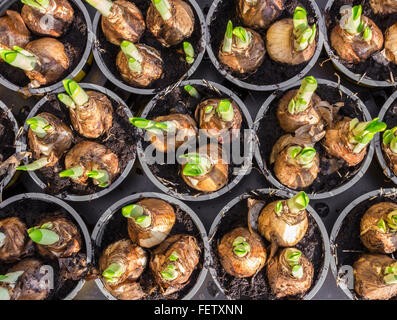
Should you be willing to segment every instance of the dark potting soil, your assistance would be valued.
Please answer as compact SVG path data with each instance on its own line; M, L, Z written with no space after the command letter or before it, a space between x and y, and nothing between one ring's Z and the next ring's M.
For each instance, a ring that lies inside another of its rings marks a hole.
M200 273L204 266L204 246L202 236L199 230L192 219L189 214L176 205L171 204L175 211L176 219L175 223L169 235L170 236L178 234L186 234L194 236L196 239L201 252L199 262L192 274L189 283L179 291L171 295L163 296L158 288L149 295L144 298L146 300L174 300L181 299L189 293L189 292L196 283ZM129 239L126 218L121 215L121 208L119 208L102 227L101 237L99 235L95 242L95 261L97 268L100 256L109 245L123 239ZM148 288L148 285L154 282L154 279L148 263L148 265L140 279L141 286L145 292ZM149 249L144 248L150 258L151 253L154 248Z
M0 111L0 163L4 161L14 154L16 150L15 145L15 140L16 138L14 130L14 123L7 117L7 113L1 110ZM6 175L0 175L0 182L1 182Z
M83 234L79 225L65 209L56 204L39 200L27 199L23 199L13 203L0 210L0 220L10 217L16 217L25 223L28 229L35 226L39 225L42 220L50 216L57 215L64 217L73 222L79 230L81 235L81 249L80 253L86 254L86 246ZM65 281L60 276L60 268L57 260L41 256L38 251L34 243L34 251L27 257L32 258L36 258L46 265L50 265L54 271L54 288L50 293L47 299L50 300L57 300L64 299L77 285L79 281L69 279ZM0 265L0 274L5 274L15 263L10 264L2 263Z
M65 46L65 50L70 62L70 67L59 77L58 81L67 77L77 66L85 50L87 42L87 26L83 14L73 2L74 1L69 1L74 11L74 18L72 23L64 35L56 39L60 41ZM4 62L0 62L0 73L5 79L18 86L23 87L27 86L30 82L29 78L25 74L25 72L20 69L11 66ZM20 1L16 1L10 6L7 9L21 12L23 5ZM44 37L31 32L32 40L33 41ZM50 83L45 86L49 86L55 83ZM4 15L1 12L0 15Z
M255 276L247 278L238 278L231 275L226 272L219 261L218 252L218 244L224 235L229 232L238 227L247 227L247 218L248 214L247 197L243 196L239 202L227 211L223 212L223 216L218 225L214 236L210 235L210 240L212 263L211 267L215 269L216 273L216 279L219 283L228 299L237 300L251 299L254 300L273 300L277 299L273 293L269 284L266 273L266 266L259 272ZM324 246L320 230L313 217L308 213L309 226L306 235L295 247L303 252L303 253L313 265L314 270L314 274L312 286L307 292L308 293L318 281L322 270L324 266ZM248 197L264 201L268 204L283 198L276 195L262 194L253 194ZM285 299L302 299L304 295L288 297ZM270 249L270 242L263 238L266 246Z
M393 194L381 195L364 200L353 208L343 220L333 245L331 244L332 253L338 262L336 263L338 271L341 266L353 266L354 262L358 260L362 254L369 253L368 249L362 244L360 237L360 223L363 215L371 206L381 202L397 202L397 196L394 192ZM353 288L351 292L355 299L364 299L357 295ZM397 296L391 299L393 300L397 300Z
M147 27L139 42L148 45L156 49L160 52L164 64L163 74L161 78L155 81L144 89L156 89L156 91L160 91L170 85L181 80L191 67L191 65L186 62L182 44L168 48L163 47L159 41L154 37ZM124 81L121 76L116 65L116 58L120 50L119 46L114 45L107 41L101 27L101 20L100 18L97 33L97 37L98 41L94 44L97 46L100 57L113 75L115 77L126 85L131 86L131 85ZM194 13L195 19L194 31L190 37L184 40L190 42L194 49L196 56L205 49L201 44L200 41L202 37L201 31L200 20L193 7L191 7ZM146 23L146 14L150 4L150 1L144 0L135 0L132 1L141 11Z
M255 73L251 74L240 74L235 72L221 63L221 68L223 68L234 77L241 79L248 83L258 85L268 85L277 84L288 80L300 73L306 66L310 62L306 62L295 66L291 66L287 64L283 64L273 61L266 52L264 61ZM243 25L236 14L236 1L224 0L219 3L209 27L210 38L211 46L215 56L218 57L218 51L223 41L228 21L231 20L234 26ZM316 23L318 30L319 26L319 20L315 12L310 0L292 0L290 1L284 1L285 8L282 14L276 21L287 18L292 18L295 8L299 5L303 6L306 10L308 15L308 21L310 25ZM257 32L260 32L266 44L266 30L262 30ZM316 41L318 41L318 31L317 33Z
M74 136L74 145L84 140L88 140L97 142L105 146L118 156L120 171L122 173L130 161L135 160L135 154L136 144L135 137L136 133L135 129L131 124L123 106L109 96L108 97L112 104L113 108L113 123L109 133L97 139L88 139L81 136L74 130L70 120L70 113L66 106L59 102L55 94L48 94L47 97L48 100L40 107L37 113L48 112L56 116L69 126L73 130ZM82 185L74 183L71 179L59 177L59 172L65 170L64 162L65 154L54 167L45 167L35 172L39 178L47 185L46 192L55 195L59 194L67 196L67 194L82 195L93 194L104 189L94 185L90 179L87 185ZM120 174L114 178L113 183L119 176Z
M164 96L159 97L152 109L147 116L148 119L153 119L156 117L175 113L186 114L195 119L194 114L197 106L203 101L210 98L231 98L221 93L220 94L208 87L203 85L194 85L200 95L200 100L192 97L180 86ZM160 182L170 189L173 193L177 193L183 195L198 196L205 193L192 188L185 183L180 174L181 166L176 158L175 164L167 164L167 156L165 153L164 158L164 164L155 163L153 164L148 164L149 169L157 178ZM239 171L243 164L235 164L230 162L228 170L228 180L230 184L236 178ZM240 150L244 150L244 130L249 128L248 124L242 112L243 119L241 129L240 146ZM144 135L141 139L144 152L150 146L150 142L144 141Z
M348 167L342 159L336 160L338 165L341 166L338 170L332 173L330 162L333 158L327 154L321 142L316 143L315 147L320 157L320 171L317 177L311 186L301 189L308 194L314 194L328 192L346 183L353 178L360 169L366 158L359 164L353 167ZM274 172L274 164L270 165L270 156L273 146L282 135L287 133L280 128L276 113L279 101L286 92L280 91L276 91L276 97L271 103L269 108L261 120L257 134L260 145L259 147L261 156L266 170L276 179ZM319 84L316 93L323 101L327 101L332 104L343 102L344 106L339 111L340 115L363 120L363 113L357 102L337 89L323 84Z
M363 8L363 15L368 17L374 21L377 26L381 29L384 35L387 28L394 24L397 20L397 13L386 15L377 15L373 13L368 0L335 0L330 10L324 13L325 22L327 27L327 33L329 41L331 32L339 21L341 17L339 12L341 7L344 5L349 5L353 6L361 4ZM338 60L341 63L351 71L359 76L363 75L374 80L385 81L391 82L391 74L393 74L393 78L397 78L397 65L391 63L386 66L377 62L372 56L364 62L356 64L350 64L341 59ZM337 56L336 52L332 47L330 41L329 44L335 55Z

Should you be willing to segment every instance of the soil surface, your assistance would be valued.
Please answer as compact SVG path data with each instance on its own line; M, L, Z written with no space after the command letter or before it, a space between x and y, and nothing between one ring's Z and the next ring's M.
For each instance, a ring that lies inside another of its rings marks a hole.
M164 67L162 77L154 82L149 86L143 89L156 89L156 92L162 90L168 86L179 81L188 71L192 66L186 62L182 44L168 48L163 47L159 41L154 37L147 27L139 42L150 46L156 49L160 52L163 62ZM120 50L119 46L114 45L107 41L100 25L98 26L97 33L97 40L96 44L100 56L110 72L120 81L129 86L132 86L124 81L121 76L116 65L116 57ZM205 49L200 43L202 37L200 24L201 24L200 20L193 7L192 8L195 18L194 31L190 37L184 40L190 42L194 49L196 56ZM146 23L146 13L150 5L150 1L144 0L134 0L135 5L140 9ZM108 70L102 70L102 72L106 72Z
M327 192L332 190L346 183L354 177L356 173L360 170L366 158L359 165L352 167L348 167L342 159L336 160L339 167L341 168L331 174L331 159L335 160L327 154L321 142L316 143L315 147L320 157L320 171L317 177L311 186L301 189L308 194L313 194ZM260 144L260 154L265 165L275 179L274 168L274 164L270 165L269 161L271 152L274 145L279 138L287 133L280 128L276 113L279 101L286 92L278 91L276 93L277 97L272 101L268 110L260 121L260 125L257 133ZM323 101L327 101L332 104L343 102L344 106L339 111L340 115L363 120L363 113L360 109L357 102L337 89L326 85L319 84L316 93Z
M15 144L15 138L16 138L14 130L14 123L7 117L7 113L0 109L0 163L6 160L16 152ZM2 181L6 174L4 175L0 175L0 181Z
M386 15L377 15L373 13L368 0L356 1L348 0L335 0L330 10L324 13L325 21L327 28L328 39L330 39L331 32L334 27L339 21L341 17L339 12L342 5L349 5L353 6L361 4L363 8L363 15L368 17L374 21L377 26L381 29L384 35L387 28L394 24L397 20L397 13ZM360 76L365 75L370 79L391 82L391 73L395 79L397 75L397 65L392 63L387 65L386 66L377 62L372 56L364 62L356 64L350 64L341 59L338 60L341 63L351 71ZM329 44L335 55L337 55L329 41Z
M194 236L196 238L198 245L201 250L200 260L190 278L190 282L181 290L173 294L165 296L162 295L159 289L157 289L149 295L144 298L146 300L174 300L181 299L186 296L195 284L204 265L204 249L203 240L200 232L193 220L188 213L184 211L178 206L171 204L175 211L176 221L169 235L170 236L178 234L186 234ZM122 239L128 239L127 222L121 213L121 208L119 208L102 227L102 236L97 238L95 243L96 247L95 252L95 261L98 262L102 253L109 245ZM154 281L153 274L148 265L140 279L141 287L142 285L144 291L147 290L149 284ZM150 249L145 248L145 250L150 256L155 247Z
M242 74L236 73L226 66L222 64L220 66L233 76L248 83L256 85L271 85L280 83L288 80L300 73L306 66L309 62L303 63L295 66L291 66L287 64L283 64L273 61L266 52L264 61L255 73L251 74ZM214 13L213 18L209 27L211 46L215 56L218 57L218 51L223 41L228 21L231 20L234 26L243 25L236 14L236 2L229 0L220 2L217 9ZM308 21L310 25L316 23L318 29L319 24L310 1L306 0L293 0L289 1L285 1L285 9L281 15L276 21L288 18L292 18L296 6L301 5L306 9L308 16ZM266 44L266 30L258 31L261 35ZM318 32L316 39L318 42Z
M27 228L30 228L39 225L43 219L49 216L57 215L62 216L74 222L81 234L81 249L80 253L86 254L86 246L84 237L78 224L65 209L55 203L51 203L39 200L23 199L22 200L15 202L0 210L0 220L10 217L17 217L26 224ZM36 258L45 264L53 267L55 281L54 288L50 293L47 300L59 300L65 298L77 285L79 281L71 280L71 279L64 281L60 276L60 271L58 261L47 258L41 257L35 245L33 245L34 249L29 256L30 257ZM5 272L18 262L10 264L0 263L0 274L5 274Z
M247 278L236 278L227 273L219 262L218 252L217 247L223 236L227 233L238 227L247 227L247 218L248 214L247 199L243 199L226 212L223 212L223 217L217 227L216 234L212 237L210 245L211 247L212 266L215 270L217 274L216 279L220 284L225 294L228 299L237 300L251 299L254 300L273 300L277 299L270 288L266 273L266 266L259 272L255 276ZM313 265L314 271L313 282L310 291L319 279L324 261L324 255L323 242L320 229L312 216L308 213L309 226L306 235L295 247L303 252L303 253ZM268 204L283 198L274 195L260 194L258 195L252 195L250 198L261 200ZM266 246L268 246L268 255L270 251L270 242L263 238ZM288 297L284 299L302 299L304 295L300 296Z

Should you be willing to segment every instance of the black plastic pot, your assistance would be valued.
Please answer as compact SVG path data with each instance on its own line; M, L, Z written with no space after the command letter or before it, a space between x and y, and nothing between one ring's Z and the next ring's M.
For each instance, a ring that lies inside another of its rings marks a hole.
M120 174L117 179L114 180L110 186L105 188L95 193L86 195L64 194L65 193L54 195L65 200L76 201L90 201L101 197L109 193L119 186L128 175L132 168L136 158L134 155L134 158L130 160L124 169ZM79 85L84 89L92 90L100 92L104 94L117 103L122 107L127 117L132 117L133 115L130 110L125 103L121 98L111 91L103 87L94 84L82 83ZM30 112L26 119L33 117L38 113L42 111L42 107L50 100L50 94L41 99L33 108ZM29 171L29 175L40 188L45 189L47 185L38 177L37 173L33 171ZM53 94L64 92L64 88L60 88L52 93ZM24 128L25 132L27 132L30 126L25 123ZM25 164L29 163L29 159L25 160ZM133 131L135 132L135 130L131 124L131 126ZM75 137L79 134L75 133ZM25 145L27 142L25 140Z
M228 80L238 86L248 90L263 91L271 91L286 87L296 82L301 79L313 68L317 61L322 50L324 38L321 32L318 32L317 43L317 47L313 56L300 71L299 70L295 76L287 77L278 83L262 84L256 84L248 79L242 79L235 76L225 69L218 60L218 49L221 43L212 43L211 32L211 26L217 17L218 6L226 0L215 0L212 4L206 17L206 21L208 28L207 52L211 60L218 72ZM310 9L315 17L317 26L322 24L322 15L315 0L308 0L304 2L310 3ZM219 13L223 17L227 16L225 23L222 30L226 30L226 24L229 19L237 21L235 10L228 12L223 12ZM279 64L271 60L267 53L264 61L270 61L274 64L286 68L281 64ZM277 20L289 17L287 13L283 13ZM268 72L269 77L274 75ZM298 0L296 4L302 5ZM309 11L309 7L305 9ZM308 16L310 16L310 12L308 12ZM231 3L234 1L227 1Z
M324 37L324 45L325 49L335 68L351 81L356 84L361 86L375 88L393 87L397 86L397 84L387 81L382 81L373 79L365 75L365 70L363 74L358 74L351 70L347 63L343 63L341 59L337 55L333 49L330 42L328 35L328 26L331 21L336 18L335 14L329 14L329 12L333 6L336 0L329 0L326 5L324 12L324 18L320 26ZM354 3L356 5L361 4L368 5L368 1L351 1L345 1L342 5ZM378 16L379 21L388 21L387 17L382 16ZM384 34L385 29L381 28ZM393 76L396 77L397 73Z
M185 186L184 182L177 185L173 183L166 186L164 180L162 182L156 175L148 164L145 159L145 154L144 145L149 143L143 141L144 132L140 129L137 130L141 133L142 139L138 140L137 149L139 160L145 173L153 183L157 187L163 192L186 201L202 201L216 198L224 194L229 191L239 183L246 174L249 174L252 163L254 138L250 131L249 137L246 140L248 153L242 165L234 168L237 172L232 179L229 172L229 183L221 189L212 193L201 193L187 187L183 190L179 190L181 185ZM197 88L201 86L213 92L214 97L218 96L220 97L224 96L229 97L237 103L241 111L243 119L242 130L245 124L245 129L252 129L252 120L249 111L239 97L227 88L223 86L213 82L205 80L188 80L180 83L156 95L147 105L142 112L141 117L152 119L153 113L158 111L163 114L169 114L168 110L157 107L157 103L170 94L177 88L183 91L184 85L191 85ZM167 108L177 108L174 104L173 106L167 106ZM179 174L177 168L174 176ZM199 101L194 106L198 105ZM242 140L244 138L242 133ZM186 92L188 98L189 96Z
M81 31L73 35L73 39L78 39L82 36L85 36L85 48L79 61L70 72L57 82L48 86L36 88L27 88L12 82L0 73L0 84L9 89L20 93L23 95L42 95L53 91L62 86L62 79L74 79L79 82L85 76L88 66L92 63L89 60L91 53L91 49L94 37L93 38L91 20L88 12L81 0L69 0L74 9L78 9L84 21L86 29L84 29L85 35ZM0 4L0 16L2 16L6 10L20 2L17 0L9 0ZM61 37L57 39L61 41L65 38L65 34ZM23 71L17 70L19 72L23 73ZM20 4L21 7L24 4ZM36 39L41 37L35 37Z
M82 253L85 253L87 257L87 264L90 264L92 259L92 251L91 240L86 226L78 213L73 208L63 201L47 194L35 193L24 193L11 197L0 204L0 219L8 217L7 213L5 212L9 206L17 206L18 208L23 205L23 202L29 202L27 207L24 207L25 211L21 210L19 217L27 223L29 228L38 224L43 217L42 213L48 215L52 214L55 210L60 210L68 216L76 225L80 229L82 241ZM58 291L62 290L64 296L60 299L67 300L72 300L77 294L83 286L85 282L83 279L78 281L72 281L70 285L68 281L68 288L61 287ZM42 203L46 203L46 211L38 212L36 204L41 202ZM55 261L53 265L57 265L57 261Z
M95 44L93 50L95 60L105 77L115 85L128 92L143 95L153 95L178 81L180 81L188 78L196 71L202 60L205 52L207 33L207 29L204 16L199 6L195 0L184 0L191 5L195 14L196 21L195 28L200 27L201 37L197 42L195 49L198 54L194 62L187 71L186 73L174 81L170 79L169 83L157 84L158 80L149 88L143 88L133 87L123 80L118 71L116 65L116 59L117 53L120 49L116 46L107 42L106 38L104 37L101 26L101 16L100 12L97 12L93 21L93 31L96 38ZM162 49L170 51L178 49L176 46L166 49L151 35L149 30L147 29L143 37L140 42L144 44L148 44L158 50ZM146 9L150 3L150 1L133 1L141 10L146 21ZM111 63L105 61L104 56L107 51L103 46L106 41L106 46L112 50L111 55L112 60ZM164 65L165 71L167 68L172 69L176 67L173 65ZM150 44L145 41L147 37L150 37L151 42ZM146 34L150 34L149 36L145 36Z
M284 191L269 188L256 190L241 195L230 201L219 213L212 224L209 234L211 253L211 261L209 270L219 290L225 295L225 289L222 283L219 279L220 276L216 269L222 267L217 259L217 243L225 233L229 232L236 227L246 227L247 223L248 209L246 199L251 198L267 201L266 203L280 199L290 198L292 194ZM315 271L314 276L314 282L311 288L301 299L308 300L312 299L322 286L327 276L330 260L330 250L328 234L324 225L321 219L312 207L308 205L307 210L309 214L309 229L305 236L296 246L299 249L311 260L309 253L313 259L314 256L321 260L319 270L314 266ZM251 277L241 281L242 283L235 282L234 286L239 288L240 297L235 297L235 299L252 299L252 297L243 295L245 289L244 284L249 284L250 287L259 280L251 281ZM272 296L267 279L266 284L263 288L264 293L262 297L257 293L256 299L276 299ZM254 277L260 276L263 272L263 278L266 278L265 272L266 266ZM226 228L221 226L227 222ZM317 247L313 250L314 243Z
M379 115L380 121L386 122L388 129L390 129L397 125L397 115L390 114L390 112L393 112L393 106L395 105L395 101L397 97L397 91L395 91L388 99L385 103L380 111ZM376 153L378 161L382 168L385 175L395 184L397 184L397 177L394 173L390 168L383 154L382 145L383 143L381 135L377 135L375 139L375 145Z
M281 91L276 91L264 102L257 115L254 124L254 129L257 135L258 146L255 151L255 157L259 167L268 181L278 189L285 190L295 194L300 190L292 190L280 183L267 163L268 157L264 162L263 159L264 156L262 151L261 142L266 140L259 138L262 120L268 113L271 108L274 109L273 104L275 100L280 98L289 90L295 88L299 88L300 83L296 83L285 88ZM303 190L308 194L310 199L324 199L332 197L347 190L360 180L367 170L372 160L374 149L374 141L372 141L367 148L367 153L364 159L354 173L354 177L331 190L317 193L316 191L310 189L313 185ZM354 109L355 116L362 119L360 120L370 121L371 117L368 110L361 100L348 89L339 84L323 79L317 79L318 83L318 88L316 92L322 98L320 91L322 86L326 86L327 90L322 94L326 94L332 90L337 90L345 96L345 98L350 100ZM273 133L269 139L277 140L281 135L286 133L279 127L279 125L274 111L274 122L278 124L274 128L278 131L278 135ZM344 177L344 174L339 174L340 179ZM334 104L339 101L333 101Z
M200 237L201 243L203 248L200 261L202 269L198 272L194 271L191 277L196 277L189 286L182 289L187 292L177 299L189 300L193 298L203 284L207 274L207 269L206 264L209 257L209 250L207 234L205 229L201 221L192 209L191 209L181 201L164 194L149 192L144 193L138 193L124 198L115 203L107 209L98 221L95 227L91 237L94 245L93 250L94 264L98 264L99 258L105 248L110 244L124 238L128 238L127 223L121 213L121 208L126 205L137 202L144 198L154 198L161 199L172 205L175 209L179 209L188 215L191 220L191 224L195 231L196 238ZM96 284L108 300L117 300L114 296L105 289L101 279L95 279ZM176 222L170 235L182 233L193 234L193 230L182 229L180 225L179 218ZM117 226L117 234L114 232L109 233L106 229L110 226L108 225L113 225ZM124 228L118 226L124 222Z
M331 260L331 270L336 280L337 284L350 299L363 299L355 293L354 287L353 264L363 253L368 253L368 251L362 243L360 239L360 222L363 215L370 206L383 201L393 202L397 202L397 191L394 189L382 189L369 192L353 200L340 214L333 227L330 237L331 253L333 257ZM397 299L395 296L393 300Z
M13 131L14 135L14 139L15 153L21 152L25 150L25 146L22 143L21 133L19 131L19 126L14 116L9 108L0 100L0 106L1 112L2 112L6 113L7 117L11 123L12 127L8 129ZM1 197L2 190L9 184L15 173L15 169L4 176L3 177L3 178L0 182L0 195ZM2 159L5 160L7 159Z

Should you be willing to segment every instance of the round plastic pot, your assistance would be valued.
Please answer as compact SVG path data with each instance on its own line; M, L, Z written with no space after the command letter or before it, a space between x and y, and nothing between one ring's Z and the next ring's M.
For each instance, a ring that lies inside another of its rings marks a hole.
M115 75L109 68L107 63L103 59L104 52L99 48L99 44L95 44L93 48L94 59L102 72L108 80L118 87L128 92L143 95L153 95L162 90L166 87L150 88L144 88L134 87L125 82L119 74ZM201 48L194 62L185 74L181 78L180 80L187 79L196 71L200 64L205 53L207 33L207 28L205 22L205 18L199 6L195 0L184 0L189 3L199 18L200 21L201 39L199 44ZM97 11L93 21L93 31L98 43L99 33L101 30L101 19L102 15ZM164 65L164 69L170 68L174 68L175 66ZM114 58L114 62L115 64L116 56ZM142 14L146 17L146 13ZM173 82L168 85L171 86Z
M321 30L324 36L324 45L325 49L335 68L340 72L347 78L352 82L358 85L365 87L376 88L395 87L397 83L393 83L386 81L374 80L366 76L360 75L353 72L343 64L340 62L340 58L336 55L331 46L330 41L328 37L328 31L326 25L325 19L322 19L320 26ZM326 15L332 7L335 1L336 0L329 0L326 5L324 11Z
M247 90L262 91L272 91L280 89L295 83L304 77L315 65L321 53L323 46L324 38L322 33L318 31L318 37L317 46L314 54L305 67L297 74L291 78L279 83L263 85L259 85L250 83L233 75L222 66L218 59L218 52L214 52L212 48L210 27L216 13L219 3L230 0L215 0L212 4L206 18L206 23L208 28L207 51L210 58L213 64L219 73L228 80L238 86ZM322 19L323 21L322 15L315 0L308 0L315 13L315 17L318 25L323 24ZM270 59L267 54L266 59Z
M91 50L94 38L93 36L91 20L88 12L85 6L81 0L69 0L80 10L84 17L84 21L86 25L87 29L87 38L84 51L81 57L79 62L71 72L62 79L52 85L35 88L24 88L12 83L2 75L0 73L0 84L9 89L13 91L19 92L23 95L42 95L53 91L61 87L62 87L62 80L65 79L74 79L79 82L85 75L85 67L90 64L89 59L91 54ZM4 1L4 3L0 4L0 16L2 16L6 10L18 0L12 0L8 1Z
M177 198L186 201L202 201L214 199L228 192L240 182L244 176L248 174L251 168L251 164L254 150L254 138L251 134L248 140L248 145L249 153L240 169L239 167L238 173L226 186L215 192L197 195L183 194L169 188L162 183L150 169L145 159L145 154L142 143L142 139L139 139L137 143L137 151L140 163L145 173L149 178L153 184L163 192ZM147 105L142 112L141 117L146 118L152 109L156 108L157 101L161 99L168 94L172 93L173 88L177 87L183 87L186 85L198 85L207 87L214 92L214 96L219 95L218 92L225 96L229 97L236 102L240 109L243 117L248 126L248 129L252 129L253 123L249 112L247 108L240 98L234 93L232 91L221 85L207 80L188 80L180 83L169 89L163 91L155 96ZM145 135L142 129L138 129L142 137Z
M309 205L306 209L310 216L314 219L321 234L322 244L317 244L322 246L323 255L322 253L323 263L321 269L313 286L311 288L301 299L308 300L313 298L322 286L327 276L329 265L331 259L330 244L327 231L321 219L312 207ZM252 191L249 193L245 193L231 200L218 214L213 222L209 233L210 245L212 251L212 243L218 230L219 225L222 224L222 219L227 216L232 208L239 203L249 198L261 198L261 196L268 195L272 197L285 199L289 198L294 195L285 191L273 189L260 189ZM214 262L211 254L210 257L210 265L209 270L219 290L225 295L224 291L218 279L217 273L214 267ZM264 272L265 267L259 272ZM247 217L248 215L248 207L247 209Z
M84 252L87 257L87 265L90 265L92 258L92 248L90 236L86 226L84 222L81 218L79 214L69 205L63 201L57 198L50 195L38 193L24 193L12 197L0 203L0 211L8 206L15 205L20 201L36 200L49 203L54 204L60 207L65 210L68 214L70 219L80 228L81 235L84 240L85 244ZM77 284L74 288L63 300L72 300L77 294L83 286L86 280L82 279Z
M135 157L129 161L123 172L121 172L118 178L113 181L111 185L98 192L91 194L86 195L62 194L54 195L57 197L65 200L74 201L89 201L97 199L109 193L119 186L128 175L132 168L135 161L136 157ZM80 83L80 87L84 89L93 90L104 94L112 99L118 103L122 106L128 118L133 116L130 110L122 99L113 92L103 87L94 84L84 83ZM39 113L41 108L48 100L46 96L45 96L36 104L30 112L26 119L29 119ZM28 171L30 176L38 186L44 190L46 188L46 184L42 181L34 171ZM55 94L64 92L64 88L60 88L52 93ZM29 128L29 125L25 123L24 127L24 131L27 132ZM25 159L25 164L29 163L29 161ZM25 145L27 142L25 140Z
M383 140L382 142L382 137L381 135L377 135L375 139L375 145L376 153L378 161L382 168L385 175L395 184L397 184L397 177L394 173L390 168L384 157L382 148ZM395 91L388 99L383 106L379 114L380 121L384 121L385 116L389 109L393 104L395 101L397 97L397 91ZM390 128L388 124L388 129L392 129Z
M330 237L330 243L332 258L330 263L332 272L337 284L351 300L362 299L355 292L353 288L349 289L344 278L346 275L353 277L353 263L340 265L341 255L354 255L355 261L364 253L369 252L360 241L360 223L354 220L355 217L350 217L351 212L358 206L360 205L360 213L356 219L361 219L368 207L381 201L396 202L397 193L395 189L379 189L362 195L354 200L341 212L332 229ZM357 230L347 233L351 240L348 244L352 247L345 248L336 240L341 233L341 229L346 224L357 226ZM359 246L355 245L355 238L358 238ZM361 206L366 206L363 209ZM394 199L390 200L392 196Z
M178 207L189 214L190 218L192 219L200 234L204 249L201 254L203 258L204 264L197 278L196 282L187 294L181 299L185 300L189 300L194 297L202 285L206 277L208 271L206 266L209 256L209 250L207 233L201 221L192 209L181 201L170 196L164 194L149 192L139 193L125 197L117 202L107 209L98 221L94 229L91 237L94 245L92 255L94 258L94 264L98 265L98 258L102 252L97 252L101 246L104 237L106 233L107 224L114 214L121 214L120 211L123 206L139 201L145 198L154 198L163 200L174 206ZM98 287L105 297L110 300L118 300L114 296L105 289L101 279L96 279L95 282ZM127 228L127 223L125 223L125 228Z
M14 141L15 149L15 153L21 152L25 150L25 146L22 142L22 140L21 136L19 132L19 126L14 116L9 108L0 100L0 106L1 112L2 112L6 113L7 117L11 122L12 124L12 128L7 128L10 129L14 132L15 139ZM0 192L0 196L2 192L2 189L8 185L13 177L15 173L15 169L11 170L13 171L7 173L4 177L0 183L1 187Z
M360 180L367 170L371 163L374 151L374 141L371 141L367 148L367 153L364 159L361 163L361 167L357 172L352 179L330 191L318 193L308 194L309 198L314 200L330 198L347 190ZM260 151L260 140L255 151L255 158L258 165L267 180L278 189L284 190L296 194L300 190L294 190L287 187L280 183L273 173L262 158ZM348 89L341 85L331 81L323 79L317 79L318 85L324 85L336 88L341 92L356 102L358 109L362 111L364 121L371 121L371 117L367 108L361 100ZM257 115L254 124L254 130L257 134L263 117L268 111L272 103L277 97L279 92L275 92L264 102ZM298 88L301 83L296 83L283 89L283 93L295 87Z

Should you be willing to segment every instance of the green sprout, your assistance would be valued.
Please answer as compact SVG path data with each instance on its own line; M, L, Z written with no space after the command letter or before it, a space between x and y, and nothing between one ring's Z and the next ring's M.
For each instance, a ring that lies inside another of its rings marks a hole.
M356 5L358 6L354 6L351 10L347 10L344 16L346 20L344 28L349 34L354 35L361 33L363 29L364 25L363 26L362 11L362 6L360 5Z
M191 85L186 85L185 84L184 89L188 94L194 98L199 99L200 97L200 95L196 88Z
M26 122L29 126L29 127L40 139L44 138L48 133L49 130L50 132L53 128L45 118L38 116L26 120Z
M233 35L237 36L236 37L237 42L237 46L240 48L247 48L250 44L252 40L252 36L251 33L244 28L240 26L233 28Z
M360 153L371 141L374 137L376 133L381 132L385 130L387 126L384 122L378 122L379 118L375 118L370 122L361 122L356 118L350 121L350 128L351 136L348 142L352 145L354 153Z
M277 215L279 215L283 209L283 203L282 201L278 201L275 206L275 211Z
M173 121L157 122L155 121L137 117L134 117L129 119L132 124L136 127L158 135L162 134L165 132L176 132L177 128L175 123Z
M29 164L16 167L16 170L21 171L35 171L40 169L46 166L50 162L48 158L44 157L43 157Z
M183 175L191 177L200 176L207 174L210 170L212 166L211 160L206 156L198 154L199 153L191 153L183 155L182 155L178 158L183 159L187 159L188 162L185 165L183 169Z
M16 67L25 71L33 71L38 63L38 58L34 55L26 50L15 46L13 50L5 49L0 49L0 58L4 60L4 61L12 66Z
M131 42L127 41L123 41L120 46L122 51L126 56L128 60L129 69L133 71L135 73L140 74L142 71L142 67L141 63L143 59L137 47Z
M304 168L311 168L314 163L314 159L315 159L317 153L315 149L312 147L305 147L303 148L299 146L293 146L289 148L288 148L287 152L290 159L292 159L298 164Z
M87 174L88 177L91 178L98 183L98 186L103 188L108 186L109 184L109 175L107 171L105 170L91 170L93 171L88 171Z
M122 209L122 215L127 218L132 219L138 225L143 228L148 228L151 224L151 217L147 215L144 214L144 210L141 206L133 204L129 204L131 205L124 206Z
M386 267L385 270L384 282L389 285L393 284L397 284L397 262L391 265Z
M58 99L66 105L72 108L75 108L75 105L81 106L87 103L89 99L89 98L86 92L78 85L76 81L68 79L67 79L63 81L63 83L64 87L67 94L67 95L64 94L58 95Z
M186 41L184 43L183 41L183 46L184 52L186 56L186 62L189 64L191 64L196 60L194 59L195 55L194 49L191 43Z
M365 30L364 28L363 36L363 40L367 42L371 41L372 39L372 31L370 27L368 26L366 26Z
M227 99L224 99L220 101L216 110L219 116L223 121L228 122L232 121L234 117L234 111L233 106L231 101Z
M387 224L389 228L390 228L392 232L397 232L397 210L390 212L387 216Z
M153 3L158 12L161 16L164 21L165 21L169 20L172 16L170 9L170 5L168 1L169 0L152 0Z
M175 251L173 251L169 257L169 260L173 262L179 260L179 256L177 252Z
M246 238L240 236L236 238L235 238L233 242L233 251L235 254L237 256L241 258L247 255L251 250L250 244L246 241Z
M303 268L299 263L300 260L302 255L301 251L298 250L293 248L288 248L285 253L285 258L291 268L291 273L295 278L300 279L303 277Z
M222 48L222 52L227 53L231 53L232 49L233 37L233 26L232 21L229 20L227 26Z
M310 104L313 95L316 89L318 84L316 79L312 76L308 76L303 79L300 87L295 97L289 102L288 109L289 113L293 115L293 114L302 112L306 110Z
M383 218L382 218L378 221L377 225L378 229L383 233L387 233L387 227L385 222Z
M68 177L75 180L79 179L84 173L84 168L80 166L76 166L65 170L59 173L59 177Z
M124 265L121 265L117 263L112 263L103 271L102 275L106 280L108 282L113 283L111 282L116 282L124 273L125 272L125 268Z
M295 39L294 44L295 50L299 52L305 50L311 44L312 44L315 39L317 29L315 24L311 27L309 26L307 18L307 13L305 9L299 6L297 6L294 12L293 18L294 32Z
M39 10L43 12L45 12L49 6L50 0L21 0L21 2L31 7Z
M111 0L85 0L86 2L92 6L97 10L104 16L107 17L111 12L112 6L113 4Z
M11 284L15 284L20 276L25 272L23 271L14 271L16 272L12 272L5 274L7 275L0 275L0 282Z
M28 234L29 236L35 243L43 245L50 245L54 244L60 240L59 235L55 232L51 230L49 230L53 227L52 223L48 223L41 226L39 226L28 229Z
M212 112L214 108L212 105L208 105L210 106L206 106L206 108L204 110L205 114L208 114Z
M165 269L160 272L160 273L164 280L170 281L174 280L178 277L178 273L174 264L169 264Z
M389 148L392 152L397 154L397 137L396 135L397 127L394 127L394 128L387 130L383 133L383 142L385 146L389 146Z
M306 209L309 203L309 199L306 193L302 191L301 191L294 196L287 200L287 205L290 211L294 213L296 213L298 212Z

